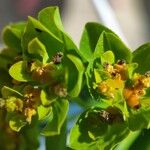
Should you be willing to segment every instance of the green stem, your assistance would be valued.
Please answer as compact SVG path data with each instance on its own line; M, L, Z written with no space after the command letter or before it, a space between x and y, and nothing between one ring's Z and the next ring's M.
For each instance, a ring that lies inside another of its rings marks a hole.
M52 136L48 137L46 137L46 150L55 150L53 149L58 150L66 150L66 135L67 137L66 129L67 121L65 121L61 129L61 131L59 135Z

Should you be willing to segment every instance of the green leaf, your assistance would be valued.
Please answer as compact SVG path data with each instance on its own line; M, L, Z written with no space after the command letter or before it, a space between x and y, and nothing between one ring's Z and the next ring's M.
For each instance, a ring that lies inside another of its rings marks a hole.
M69 35L65 32L64 31L60 16L58 7L48 7L39 12L38 18L41 23L51 32L55 35L62 41L63 41L64 49L66 51L68 51L77 56L78 56L79 52L78 49L74 43Z
M50 96L45 92L47 91L42 90L41 93L40 97L41 99L42 105L46 107L51 105L53 102L57 100L55 95L55 97L54 97L50 95Z
M15 113L14 115L13 113L11 117L10 115L9 125L11 129L17 132L19 132L20 131L22 127L24 127L27 123L23 117L23 116L20 115Z
M130 130L134 131L144 129L149 129L150 127L150 108L142 108L138 111L134 111L131 113L130 114L128 120L128 125Z
M52 107L45 107L41 105L38 107L38 120L44 120L47 116L51 114L52 110Z
M42 129L41 134L45 136L50 136L59 135L61 130L61 128L66 118L68 110L68 106L69 104L67 100L63 99L56 99L58 100L54 102L52 107L53 117L52 119L48 120L46 126Z
M91 61L92 58L93 60L93 54L95 50L95 48L97 49L96 52L97 50L96 54L98 54L101 50L100 48L99 51L97 51L98 49L99 48L97 44L99 40L100 36L104 30L106 32L116 34L111 31L111 30L104 26L100 24L91 22L85 25L85 28L82 35L80 43L80 52L83 58L87 61Z
M23 127L20 133L23 136L20 136L24 139L20 141L23 143L20 143L21 147L20 150L28 149L29 150L36 150L38 149L40 145L39 140L40 136L39 129L39 124L38 120L37 115L33 117L31 124L27 124L24 128Z
M129 63L131 62L132 58L132 54L129 48L124 44L120 38L115 35L114 34L105 32L104 35L103 47L103 51L106 51L111 50L113 53L115 57L115 60L121 60L121 59L125 60Z
M84 67L81 60L75 56L68 54L67 56L74 64L78 72L77 79L77 81L73 88L70 92L71 93L69 93L71 97L75 97L78 96L81 90L82 84L82 79L84 71Z
M93 84L95 81L96 78L96 81L98 76L93 77L93 75L96 75L94 74L93 73L94 69L93 71L93 61L89 62L89 63L85 72L86 79L86 83L89 91L93 99L93 93L95 93L95 90L93 90ZM102 79L99 78L98 80L100 81ZM96 73L95 71L94 73Z
M27 49L28 49L28 45L30 41L37 37L42 44L43 42L43 46L44 45L46 49L50 59L52 59L52 58L55 54L63 49L63 44L61 40L59 39L43 25L37 20L31 17L29 17L28 20L25 32L22 39L22 44L25 56L28 56Z
M59 8L55 6L56 7L48 7L40 11L38 15L38 20L50 31L60 39L62 38L62 35L60 31L58 30L63 30L63 26L61 20L59 12Z
M110 124L109 124L100 118L100 112L103 110L99 108L93 108L83 113L79 118L77 122L73 128L72 128L70 136L70 147L74 149L80 149L82 146L83 150L87 150L91 149L96 150L100 149L103 150L109 150L113 148L117 144L128 135L129 131L124 122L118 122Z
M96 83L100 83L102 80L98 70L96 69L94 69L94 73L95 81Z
M128 150L139 150L137 149L141 150L139 149L148 150L150 149L150 141L149 143L150 135L150 130L145 130L147 129L141 131L139 136L134 140L134 144L133 142L132 144Z
M23 32L25 28L25 25L27 25L23 22L18 22L20 23L11 24L7 26L3 29L3 34L2 32L3 39L6 45L11 48L17 50L19 52L21 52L21 39Z
M106 52L102 54L101 59L101 63L103 64L107 62L107 63L112 64L115 62L115 58L113 52L111 51L106 51Z
M25 61L20 61L11 66L11 69L10 67L9 72L10 76L16 80L23 82L26 82L32 79L31 78L28 74L27 71L27 65Z
M22 97L23 97L23 95L17 91L13 89L6 86L4 86L1 91L2 95L3 98L7 98L11 96Z
M138 64L136 63L130 63L132 64L128 64L128 68L129 78L131 79L135 70L138 66Z
M49 58L47 53L46 50L45 45L44 47L43 43L42 43L37 39L39 38L34 38L33 40L29 42L28 47L28 52L31 54L36 55L34 57L38 56L36 57L40 56L40 58L42 58L43 63L46 63L48 59Z
M132 61L137 63L138 65L138 67L135 71L143 74L148 71L150 70L150 60L149 62L150 58L150 43L147 43L143 45L136 49L133 53L133 59Z
M105 31L103 31L100 35L100 36L97 42L94 52L94 58L100 58L100 57L104 52L104 48L102 47L104 47L103 43L104 45L103 40Z
M11 62L13 62L15 57L18 55L16 51L11 48L2 48L4 49L0 49L0 68L2 68L6 70L8 70L9 65L13 63Z

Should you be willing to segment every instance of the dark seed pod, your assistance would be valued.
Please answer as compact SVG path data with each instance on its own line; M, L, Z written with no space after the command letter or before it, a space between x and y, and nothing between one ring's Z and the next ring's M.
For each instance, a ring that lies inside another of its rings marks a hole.
M121 122L123 121L123 117L121 113L118 108L114 107L109 107L105 110L102 110L100 113L100 117L101 121L105 122L106 123L111 124Z
M52 60L54 64L60 64L62 60L63 56L63 53L62 52L58 52L53 58Z
M126 63L126 61L124 60L120 60L116 63L119 65L127 64Z
M108 116L110 115L109 112L108 112L104 110L103 109L100 113L100 118L102 122L109 122L110 117Z
M146 77L150 77L150 71L147 71L145 74Z

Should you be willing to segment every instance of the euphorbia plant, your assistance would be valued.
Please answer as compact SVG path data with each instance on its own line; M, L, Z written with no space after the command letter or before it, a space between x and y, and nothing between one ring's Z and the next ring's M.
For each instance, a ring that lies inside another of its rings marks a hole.
M150 78L149 67L149 49L150 47L148 43L140 47L132 53L128 47L124 44L116 34L109 29L97 23L87 23L82 36L79 49L77 47L69 36L65 33L60 19L59 12L57 7L48 7L39 12L37 20L30 16L26 22L11 24L5 27L2 34L4 40L5 46L0 55L0 69L1 73L0 84L1 91L0 108L0 132L2 136L0 136L0 149L38 149L38 137L40 134L46 136L46 149L56 149L60 150L65 149L102 150L117 149L116 145L128 137L133 133L149 127L150 106L149 97ZM73 101L81 105L84 111L68 134L70 137L66 143L66 134L67 116L69 105ZM7 146L7 140L11 141Z

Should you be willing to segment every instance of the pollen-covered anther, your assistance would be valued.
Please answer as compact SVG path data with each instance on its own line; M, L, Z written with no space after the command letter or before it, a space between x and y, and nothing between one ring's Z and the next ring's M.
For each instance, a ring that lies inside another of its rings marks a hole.
M7 99L6 100L5 108L6 108L8 112L13 112L17 111L22 112L23 108L23 101L21 99L13 97L11 97Z
M106 85L106 81L105 83L104 81L100 83L97 88L98 88L98 91L102 93L106 93L107 92L109 88L107 84Z
M140 94L138 93L139 92L132 88L126 88L125 90L124 88L123 94L128 106L132 108L138 109L141 105L140 102Z
M146 77L142 79L142 82L145 88L149 88L150 86L150 77Z
M143 96L147 93L146 92L144 89L140 89L136 91L135 91L138 95Z
M134 82L134 87L139 88L149 88L150 86L150 77L149 76L141 75L137 75L137 77L135 77Z
M98 92L105 96L109 97L110 98L114 98L114 94L112 88L108 86L106 82L104 81L102 81L102 82L98 84L97 88Z
M29 123L31 123L32 117L33 116L36 114L36 110L32 108L25 108L24 113L24 114L26 117L26 121Z
M121 79L122 80L126 80L128 77L128 72L126 63L121 62L114 65L114 72L115 70L116 74L119 74Z

